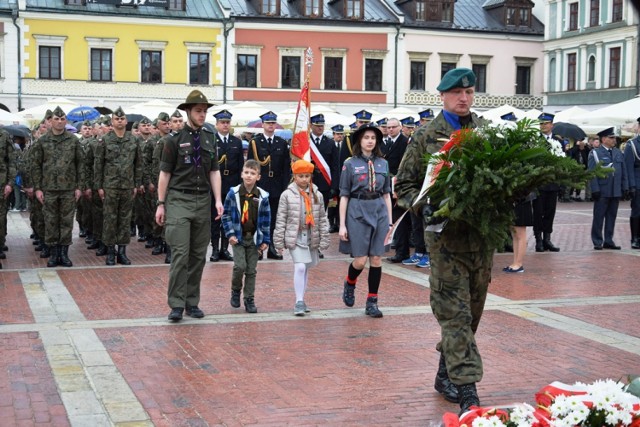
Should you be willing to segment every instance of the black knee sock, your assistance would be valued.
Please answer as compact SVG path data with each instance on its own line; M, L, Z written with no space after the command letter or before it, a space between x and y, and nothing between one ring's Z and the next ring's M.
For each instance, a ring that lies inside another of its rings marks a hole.
M347 278L346 277L347 283L348 283L355 286L357 279L361 273L362 271L355 268L352 263L349 266Z
M369 296L377 296L378 291L381 279L382 267L369 267L368 282L369 292Z

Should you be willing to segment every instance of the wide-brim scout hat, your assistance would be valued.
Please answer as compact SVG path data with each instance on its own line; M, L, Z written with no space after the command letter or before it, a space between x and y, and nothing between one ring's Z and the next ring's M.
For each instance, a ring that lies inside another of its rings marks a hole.
M193 90L186 98L185 102L181 103L177 108L181 110L186 110L188 106L199 104L206 104L208 109L209 108L215 105L211 103L207 100L205 95L199 90Z
M354 131L351 137L352 141L352 144L359 142L363 135L367 130L371 130L375 132L376 136L376 147L381 143L383 139L383 135L381 130L380 130L375 123L367 123L362 125L358 129Z

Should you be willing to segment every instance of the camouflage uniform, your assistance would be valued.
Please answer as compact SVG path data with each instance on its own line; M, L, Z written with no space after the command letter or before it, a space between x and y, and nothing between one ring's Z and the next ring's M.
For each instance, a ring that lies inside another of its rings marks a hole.
M82 195L77 204L76 219L81 230L90 235L92 232L92 206L91 199ZM85 180L83 187L86 189L91 188L91 184L87 176L87 170L88 152L90 149L90 143L93 139L92 137L86 138L80 138L80 143L83 155L84 174Z
M154 184L157 189L160 170L160 163L166 140L174 134L170 132L170 134L157 139L153 148L151 164L150 183ZM161 246L164 239L164 227L158 224L153 220L153 237L156 242L160 242ZM154 202L157 202L157 191L154 195Z
M103 223L104 219L103 214L103 202L98 193L98 189L94 175L94 166L95 158L98 147L103 145L104 143L101 137L95 137L88 143L85 155L85 175L87 188L92 190L91 200L92 228L92 234L93 238L92 242L87 249L98 249L97 255L105 255L106 251L102 239Z
M84 183L83 152L77 137L66 131L59 135L55 135L50 131L43 135L33 149L32 158L32 175L35 192L42 191L44 195L43 214L45 221L45 242L48 246L57 245L68 247L72 242L73 219L76 203L74 191L81 190Z
M4 190L7 185L14 188L16 173L16 157L17 153L13 145L12 138L6 131L0 129L0 254L4 254L3 249L6 243L7 227L7 212L8 206L7 201L4 197Z
M145 214L142 219L143 231L148 240L153 235L153 231L155 220L155 211L157 196L157 176L153 179L152 167L153 161L153 153L158 139L152 137L145 140L141 146L141 151L143 167L142 179L145 190L143 203ZM154 189L154 192L150 191L150 187Z
M425 240L430 250L431 261L430 290L430 302L432 310L441 327L441 340L436 347L445 357L449 377L453 383L459 385L480 382L483 372L482 362L474 336L482 314L490 281L494 248L487 247L482 239L477 236L464 223L449 221L441 232L425 231ZM413 208L414 199L418 196L424 179L426 169L424 159L425 153L436 153L455 130L445 119L441 112L431 123L416 130L402 160L396 180L395 189L398 195L398 204L407 209L412 208L419 216L425 200L421 201ZM483 122L472 112L472 121L467 127L477 127Z

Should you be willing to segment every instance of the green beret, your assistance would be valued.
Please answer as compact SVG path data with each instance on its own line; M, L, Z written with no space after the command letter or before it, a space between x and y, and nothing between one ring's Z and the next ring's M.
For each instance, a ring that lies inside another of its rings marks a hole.
M467 68L454 68L456 69L449 70L443 77L437 88L438 92L446 92L455 88L466 88L475 86L476 77L473 71Z
M47 109L45 113L44 119L46 120L52 118L53 114L53 112L49 109Z
M126 117L126 115L122 108L120 106L111 114L115 117Z
M58 106L53 110L52 115L58 117L60 117L61 118L66 116L66 113L59 107L61 106Z
M169 115L165 112L162 112L158 115L157 120L162 121L169 122L170 120L170 119Z
M171 117L182 118L182 115L179 110L176 109L172 115Z
M139 124L144 124L144 125L148 124L152 124L151 123L150 119L145 116L145 117L142 118L139 122Z

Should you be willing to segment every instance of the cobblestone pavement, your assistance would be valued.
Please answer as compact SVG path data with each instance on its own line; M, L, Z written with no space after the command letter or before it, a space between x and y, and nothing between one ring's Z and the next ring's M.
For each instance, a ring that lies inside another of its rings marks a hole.
M358 287L355 308L346 308L341 301L341 286L350 259L337 252L337 234L320 265L311 271L307 302L313 311L305 317L293 317L292 262L267 260L259 262L256 297L259 314L249 314L228 305L232 262L207 263L204 273L201 308L208 314L204 319L185 318L180 324L167 323L166 289L168 266L134 240L127 251L134 265L108 267L76 236L69 253L75 267L47 269L29 241L28 214L10 212L8 250L0 275L0 417L2 426L185 426L380 425L423 426L438 425L444 411L457 411L456 405L445 402L432 388L438 357L435 349L440 330L429 309L428 269L384 263L380 298L383 319L365 317L366 279ZM524 274L505 274L500 270L510 262L511 254L497 254L487 307L477 336L485 367L484 379L477 388L483 405L498 405L532 400L537 389L555 380L571 383L640 373L640 317L639 252L629 249L628 203L620 209L616 234L621 251L593 251L590 239L591 203L559 204L552 241L563 250L558 253L535 253L530 238Z

